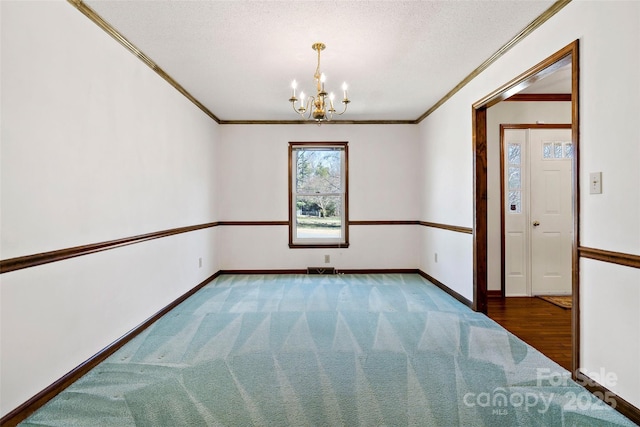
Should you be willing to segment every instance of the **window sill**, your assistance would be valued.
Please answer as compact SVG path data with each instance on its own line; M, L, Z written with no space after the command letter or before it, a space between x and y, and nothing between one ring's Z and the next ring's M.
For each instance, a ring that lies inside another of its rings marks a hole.
M348 248L350 243L346 242L344 243L329 243L325 244L319 243L312 243L308 244L302 243L289 243L289 248L294 249L317 248Z

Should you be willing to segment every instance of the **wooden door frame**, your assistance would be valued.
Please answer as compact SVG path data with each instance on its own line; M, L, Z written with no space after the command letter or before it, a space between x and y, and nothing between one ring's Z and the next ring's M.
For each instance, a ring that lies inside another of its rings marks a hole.
M571 125L574 150L573 167L575 177L579 177L579 41L576 40L512 80L481 99L472 105L473 188L473 309L487 314L487 145L487 109L521 91L532 84L566 65L571 64L572 74L572 95L571 99L572 121ZM574 216L572 248L572 365L571 374L574 379L579 365L580 348L579 321L580 317L579 304L579 279L578 260L580 207L579 180L574 178L572 185Z
M500 238L501 248L500 260L501 266L501 297L506 297L506 279L505 275L506 257L505 226L506 215L505 214L505 160L504 131L510 129L571 129L572 124L541 124L543 123L527 124L500 124L500 202L501 206L500 211L500 224L501 234ZM577 181L577 175L572 167L572 182ZM575 224L575 213L572 209L572 216ZM531 209L529 204L526 209Z

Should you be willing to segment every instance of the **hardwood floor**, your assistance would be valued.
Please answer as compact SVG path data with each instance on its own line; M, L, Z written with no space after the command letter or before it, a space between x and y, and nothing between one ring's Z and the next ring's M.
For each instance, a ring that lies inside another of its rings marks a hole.
M571 309L564 309L535 297L510 297L508 298L488 298L488 316L518 337L540 351L548 357L571 372L571 343Z

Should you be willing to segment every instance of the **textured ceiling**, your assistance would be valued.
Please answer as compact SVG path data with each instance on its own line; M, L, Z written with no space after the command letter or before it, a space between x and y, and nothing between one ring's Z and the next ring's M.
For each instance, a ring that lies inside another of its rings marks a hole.
M327 76L326 89L338 92L343 81L348 82L351 102L343 120L416 120L473 71L552 5L553 0L452 1L285 1L85 0L85 3L221 120L296 120L288 99L291 95L290 82L295 78L306 93L313 92L313 75L316 65L316 53L311 47L314 42L323 42L328 47L322 52L321 69Z

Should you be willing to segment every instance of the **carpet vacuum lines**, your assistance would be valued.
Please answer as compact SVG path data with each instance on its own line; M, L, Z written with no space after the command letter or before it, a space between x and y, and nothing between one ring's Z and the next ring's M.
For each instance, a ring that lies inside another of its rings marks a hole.
M635 425L574 382L567 371L502 328L483 314L475 313L417 274L353 275L222 275L212 281L26 419L22 426L382 426L510 426L631 426Z

